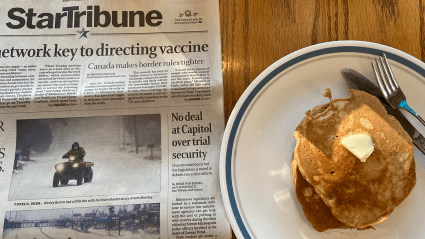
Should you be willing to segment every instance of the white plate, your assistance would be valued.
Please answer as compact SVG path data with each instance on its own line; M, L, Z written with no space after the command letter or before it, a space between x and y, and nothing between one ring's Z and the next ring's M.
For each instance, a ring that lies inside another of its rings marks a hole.
M417 59L396 49L374 43L354 41L341 41L319 44L299 50L279 60L258 76L246 90L236 105L228 121L221 150L220 169L221 188L228 218L237 237L265 239L278 238L423 238L425 234L425 156L416 149L414 153L417 167L417 184L407 199L393 211L387 220L376 226L376 230L330 230L320 233L316 232L305 218L301 207L296 198L290 167L295 141L292 136L295 128L304 116L306 111L319 104L327 103L328 99L322 96L324 89L330 87L334 98L349 97L348 89L352 87L343 77L340 71L343 67L353 68L370 79L374 79L370 63L382 52L386 53L398 81L407 97L409 105L420 115L425 115L424 97L425 91L425 64ZM412 117L405 114L414 125L425 135L425 128Z

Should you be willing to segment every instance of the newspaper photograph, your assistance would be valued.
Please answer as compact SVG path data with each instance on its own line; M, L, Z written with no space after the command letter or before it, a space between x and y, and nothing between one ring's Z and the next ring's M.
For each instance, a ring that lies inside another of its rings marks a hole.
M231 231L222 202L219 181L219 155L224 128L223 89L218 1L181 0L163 1L28 1L4 2L0 11L0 167L0 234L4 238L231 238Z
M3 238L16 238L15 235L22 235L35 236L32 238L49 238L49 235L56 235L59 233L62 235L75 235L76 238L108 238L112 237L125 238L157 238L160 231L159 223L160 217L160 203L154 204L113 205L96 207L43 210L15 211L6 212Z

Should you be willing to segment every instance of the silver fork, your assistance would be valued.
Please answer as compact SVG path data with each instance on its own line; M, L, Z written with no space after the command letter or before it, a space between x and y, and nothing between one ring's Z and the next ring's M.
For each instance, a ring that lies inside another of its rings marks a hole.
M394 108L401 108L412 114L414 116L425 126L425 121L412 109L407 105L406 98L404 94L398 84L384 53L382 53L379 59L375 59L376 65L372 62L372 67L382 93L389 104L391 106Z

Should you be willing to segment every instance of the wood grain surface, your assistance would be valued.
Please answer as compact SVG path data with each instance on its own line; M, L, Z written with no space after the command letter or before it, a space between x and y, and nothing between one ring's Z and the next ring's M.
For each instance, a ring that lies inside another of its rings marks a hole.
M225 120L227 121L234 106L239 98L246 88L260 73L277 60L299 49L322 42L344 40L355 40L368 41L383 44L403 51L423 61L425 60L425 0L304 0L300 1L294 0L220 0L220 13L223 75Z
M300 1L290 0L220 0L220 11L224 97L225 118L226 122L237 101L246 88L260 73L277 60L299 49L322 42L344 40L357 40L374 42L390 46L406 52L423 61L425 60L425 0L334 0L306 0Z

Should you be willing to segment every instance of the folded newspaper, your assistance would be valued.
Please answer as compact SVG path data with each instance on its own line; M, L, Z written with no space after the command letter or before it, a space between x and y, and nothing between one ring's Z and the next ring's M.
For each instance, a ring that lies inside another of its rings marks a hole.
M0 187L0 229L4 238L231 238L231 231L224 209L219 186L219 151L224 128L220 35L218 0L68 1L28 1L5 1L0 9Z

